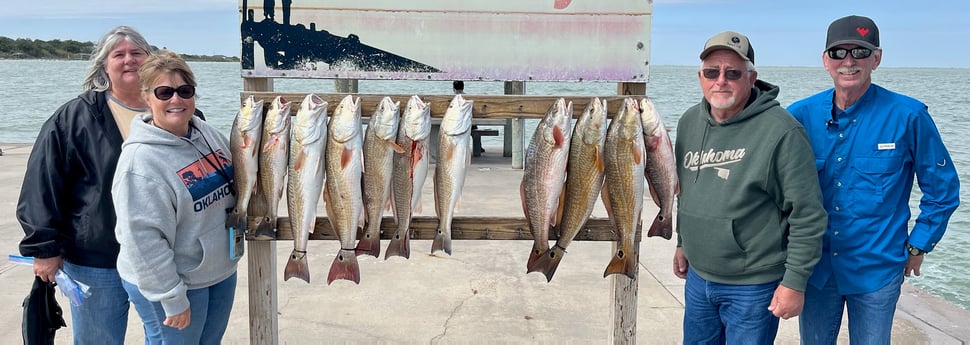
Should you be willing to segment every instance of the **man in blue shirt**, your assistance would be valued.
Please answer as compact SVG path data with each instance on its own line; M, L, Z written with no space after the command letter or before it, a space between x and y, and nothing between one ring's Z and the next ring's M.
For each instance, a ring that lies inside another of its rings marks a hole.
M889 344L894 313L904 275L919 274L925 253L931 252L944 234L949 218L959 204L959 181L954 165L925 104L871 83L871 74L880 64L882 53L879 43L879 30L871 19L859 16L848 16L834 21L829 27L822 62L834 81L834 87L794 103L788 109L803 125L811 140L828 218L828 226L823 238L823 254L809 279L805 294L804 309L800 317L800 330L803 344L835 344L841 324L843 309L848 309L850 343ZM922 193L919 214L911 233L907 227L911 216L909 202L915 175Z

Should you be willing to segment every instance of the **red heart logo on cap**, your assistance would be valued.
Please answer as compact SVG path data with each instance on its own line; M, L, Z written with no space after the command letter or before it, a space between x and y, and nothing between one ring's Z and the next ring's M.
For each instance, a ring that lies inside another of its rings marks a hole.
M857 27L856 30L862 37L864 37L869 33L869 29L862 27Z

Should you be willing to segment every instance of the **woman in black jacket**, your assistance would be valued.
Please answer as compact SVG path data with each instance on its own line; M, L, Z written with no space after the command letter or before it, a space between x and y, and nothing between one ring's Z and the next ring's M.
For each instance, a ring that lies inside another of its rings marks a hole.
M147 111L147 106L141 94L138 69L151 53L151 47L141 35L130 27L120 26L109 31L101 38L91 56L92 65L83 85L84 92L60 107L42 126L29 158L17 210L17 216L26 234L19 246L22 255L34 257L33 273L45 281L52 282L59 267L75 280L89 286L91 294L80 306L71 306L73 336L76 344L123 344L127 326L129 302L116 268L119 247L114 231L116 216L112 205L111 184L122 145L134 114Z

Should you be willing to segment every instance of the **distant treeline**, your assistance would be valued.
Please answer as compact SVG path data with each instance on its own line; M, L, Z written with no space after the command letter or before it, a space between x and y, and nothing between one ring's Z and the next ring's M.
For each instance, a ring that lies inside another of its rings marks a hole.
M78 60L88 60L95 46L95 42L81 42L73 40L53 40L47 41L35 39L26 39L22 38L14 39L0 36L0 59L55 59ZM220 55L202 55L180 54L186 61L223 61L238 62L240 58ZM160 50L155 46L151 46L154 51Z

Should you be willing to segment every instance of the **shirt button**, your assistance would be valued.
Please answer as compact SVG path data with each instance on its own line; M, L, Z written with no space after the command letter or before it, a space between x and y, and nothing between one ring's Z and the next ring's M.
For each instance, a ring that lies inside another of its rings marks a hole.
M837 162L842 162L843 160L843 158L842 157L838 157L837 160Z
M837 207L834 207L835 212L836 211L840 211L840 207L839 206L835 206Z
M844 133L839 133L839 137L840 139L844 138Z
M834 234L836 236L840 235L839 234L839 231L835 231Z
M838 252L834 252L833 255L834 256L838 256Z
M842 184L840 181L836 183L837 187L841 187L842 185Z

